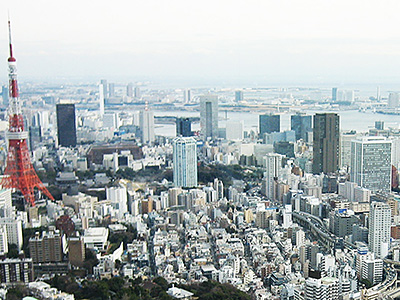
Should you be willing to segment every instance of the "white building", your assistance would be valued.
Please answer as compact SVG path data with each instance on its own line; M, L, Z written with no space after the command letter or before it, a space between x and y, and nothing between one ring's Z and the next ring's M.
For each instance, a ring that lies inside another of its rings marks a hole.
M377 259L372 255L368 255L366 259L362 261L361 272L361 279L366 279L374 285L378 283L382 282L383 276L383 260L381 259Z
M4 255L4 254L8 253L8 246L7 233L6 226L4 225L2 226L0 226L0 255Z
M299 248L304 245L305 245L305 233L304 231L300 229L301 230L296 231L296 247Z
M356 183L360 186L368 189L374 192L380 191L389 192L391 191L391 176L392 172L391 165L391 141L386 139L385 137L363 137L356 140L353 140L351 146L351 181Z
M197 145L195 139L191 137L178 137L173 140L173 178L175 187L196 187L198 183L197 180L197 153L196 149Z
M327 277L319 279L312 278L308 278L305 282L305 291L304 300L339 300L339 281L337 278Z
M13 244L17 245L18 249L21 250L23 245L23 237L22 222L20 219L10 218L0 218L0 226L5 226L7 233L7 240L9 244Z
M283 213L283 228L287 228L292 227L293 223L292 218L292 205L290 204L286 204Z
M124 219L124 214L128 212L127 195L127 191L125 187L109 187L111 188L106 188L106 198L111 201L112 205L115 210L116 216L119 220Z
M374 253L376 257L380 258L384 258L388 254L390 243L391 212L390 206L388 204L381 202L371 202L371 207L369 215L369 235L368 239L369 243L369 250Z
M191 300L194 294L190 292L183 289L177 288L173 286L167 290L167 294L172 297L177 299L184 300Z
M114 130L118 129L119 122L118 118L118 114L114 113L107 113L103 115L103 128L106 128Z
M11 217L13 212L12 202L11 189L1 189L0 192L0 210L3 210L0 214L1 215L5 217Z
M357 183L347 181L343 183L339 183L338 188L338 194L353 202L368 202L370 201L371 191L367 189L357 186Z
M85 246L90 249L94 249L99 251L106 250L108 245L108 239L109 231L107 228L103 227L95 227L93 228L89 228L84 231L84 235L83 237Z
M244 136L243 135L243 122L241 121L227 121L226 126L226 139L229 140L243 140Z

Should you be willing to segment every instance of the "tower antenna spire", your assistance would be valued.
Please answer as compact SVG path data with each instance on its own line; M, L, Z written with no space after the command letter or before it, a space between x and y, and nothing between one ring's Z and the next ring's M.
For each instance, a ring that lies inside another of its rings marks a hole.
M11 29L11 24L9 12L8 13L8 23L9 39L9 44L10 58L13 58L12 40Z

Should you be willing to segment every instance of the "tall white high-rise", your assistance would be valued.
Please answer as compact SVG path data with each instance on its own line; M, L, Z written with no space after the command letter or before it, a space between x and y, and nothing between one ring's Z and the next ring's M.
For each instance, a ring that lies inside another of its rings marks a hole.
M286 204L283 211L283 223L282 227L284 228L288 228L292 226L293 225L292 216L292 205L290 204Z
M197 186L197 161L196 140L191 137L178 137L173 140L173 175L174 185L177 187L193 187Z
M280 174L282 167L282 155L274 153L268 153L267 155L263 157L264 162L264 166L266 170L264 174L263 185L263 191L262 191L269 199L274 200L276 195L275 190L275 181Z
M392 140L392 165L393 165L397 168L399 168L400 164L400 138L398 137L394 137L390 140Z
M384 258L388 253L390 242L391 213L390 205L382 202L372 202L369 215L369 237L368 242L369 246L369 250L374 253L377 258Z
M189 89L185 89L183 92L184 103L190 103L191 99L191 90Z
M391 150L392 142L384 137L368 136L370 137L361 137L352 141L351 148L351 181L356 183L360 186L368 189L374 192L380 191L387 192L391 192L391 179L392 175L391 162Z
M155 139L154 128L154 115L153 111L145 110L140 112L139 120L141 133L142 135L142 143L153 143Z
M215 95L205 95L200 97L200 120L201 134L204 139L211 138L218 138L218 97Z

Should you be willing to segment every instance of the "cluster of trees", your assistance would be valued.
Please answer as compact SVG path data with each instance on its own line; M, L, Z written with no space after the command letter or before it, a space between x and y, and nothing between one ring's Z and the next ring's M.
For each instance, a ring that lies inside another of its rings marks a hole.
M199 284L187 285L183 285L182 288L191 292L200 300L217 300L221 299L240 300L250 300L251 296L239 290L233 286L229 284L222 284L216 281L206 281Z
M110 279L106 279L94 281L83 280L79 285L73 277L63 276L56 276L48 282L59 290L74 294L75 299L106 300L112 299L135 300L148 300L152 299L159 300L173 300L173 298L167 295L165 288L165 282L157 278L151 282L143 283L141 279L131 280L127 280L121 277L114 277Z
M198 182L205 184L211 182L216 178L221 179L226 187L232 185L232 179L247 181L245 182L258 182L262 179L263 175L262 170L249 168L238 165L213 165L211 164L207 165L201 164L198 168Z
M132 241L137 239L137 231L135 227L130 224L124 224L127 228L128 229L124 232L117 232L110 235L109 236L109 241L111 245L110 249L107 251L112 254L120 245L122 241L125 250L127 248L127 244L132 242Z
M169 169L147 168L136 171L130 168L123 168L125 169L120 169L116 172L115 176L117 179L121 178L130 180L134 181L149 182L157 181L158 182L162 181L164 178L170 181L172 181L172 171L173 170Z
M150 281L143 281L139 278L134 280L120 277L114 277L110 279L106 279L95 281L91 281L85 280L78 284L73 277L63 276L56 276L48 283L60 290L74 295L76 299L107 300L111 299L142 300L148 300L152 299L159 300L174 300L166 292L170 286L164 278L158 277ZM179 287L189 291L193 293L195 298L199 300L217 300L221 299L248 300L252 298L245 293L228 284L222 284L215 281L208 281L202 283L190 285L180 285Z

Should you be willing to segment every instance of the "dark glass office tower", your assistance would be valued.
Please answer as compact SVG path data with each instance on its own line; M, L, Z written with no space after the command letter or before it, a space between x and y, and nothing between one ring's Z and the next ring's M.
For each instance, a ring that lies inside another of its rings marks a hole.
M260 138L263 138L264 133L280 132L280 115L265 114L263 115L259 115L259 126Z
M319 114L317 113L314 117L313 140L313 174L319 174L322 172L326 174L337 171L339 163L339 139L340 135L339 124L339 115L335 113L325 113Z
M184 137L188 137L192 135L191 132L191 122L189 118L185 118L181 117L183 118L176 118L176 135L177 137L181 136Z
M75 104L56 104L57 119L57 123L58 141L59 146L70 147L70 146L75 147L77 142L76 130L75 109Z
M308 132L312 132L312 117L309 115L298 113L296 114L291 116L291 130L295 131L295 136L296 140L303 139L304 141L308 141L307 138Z

